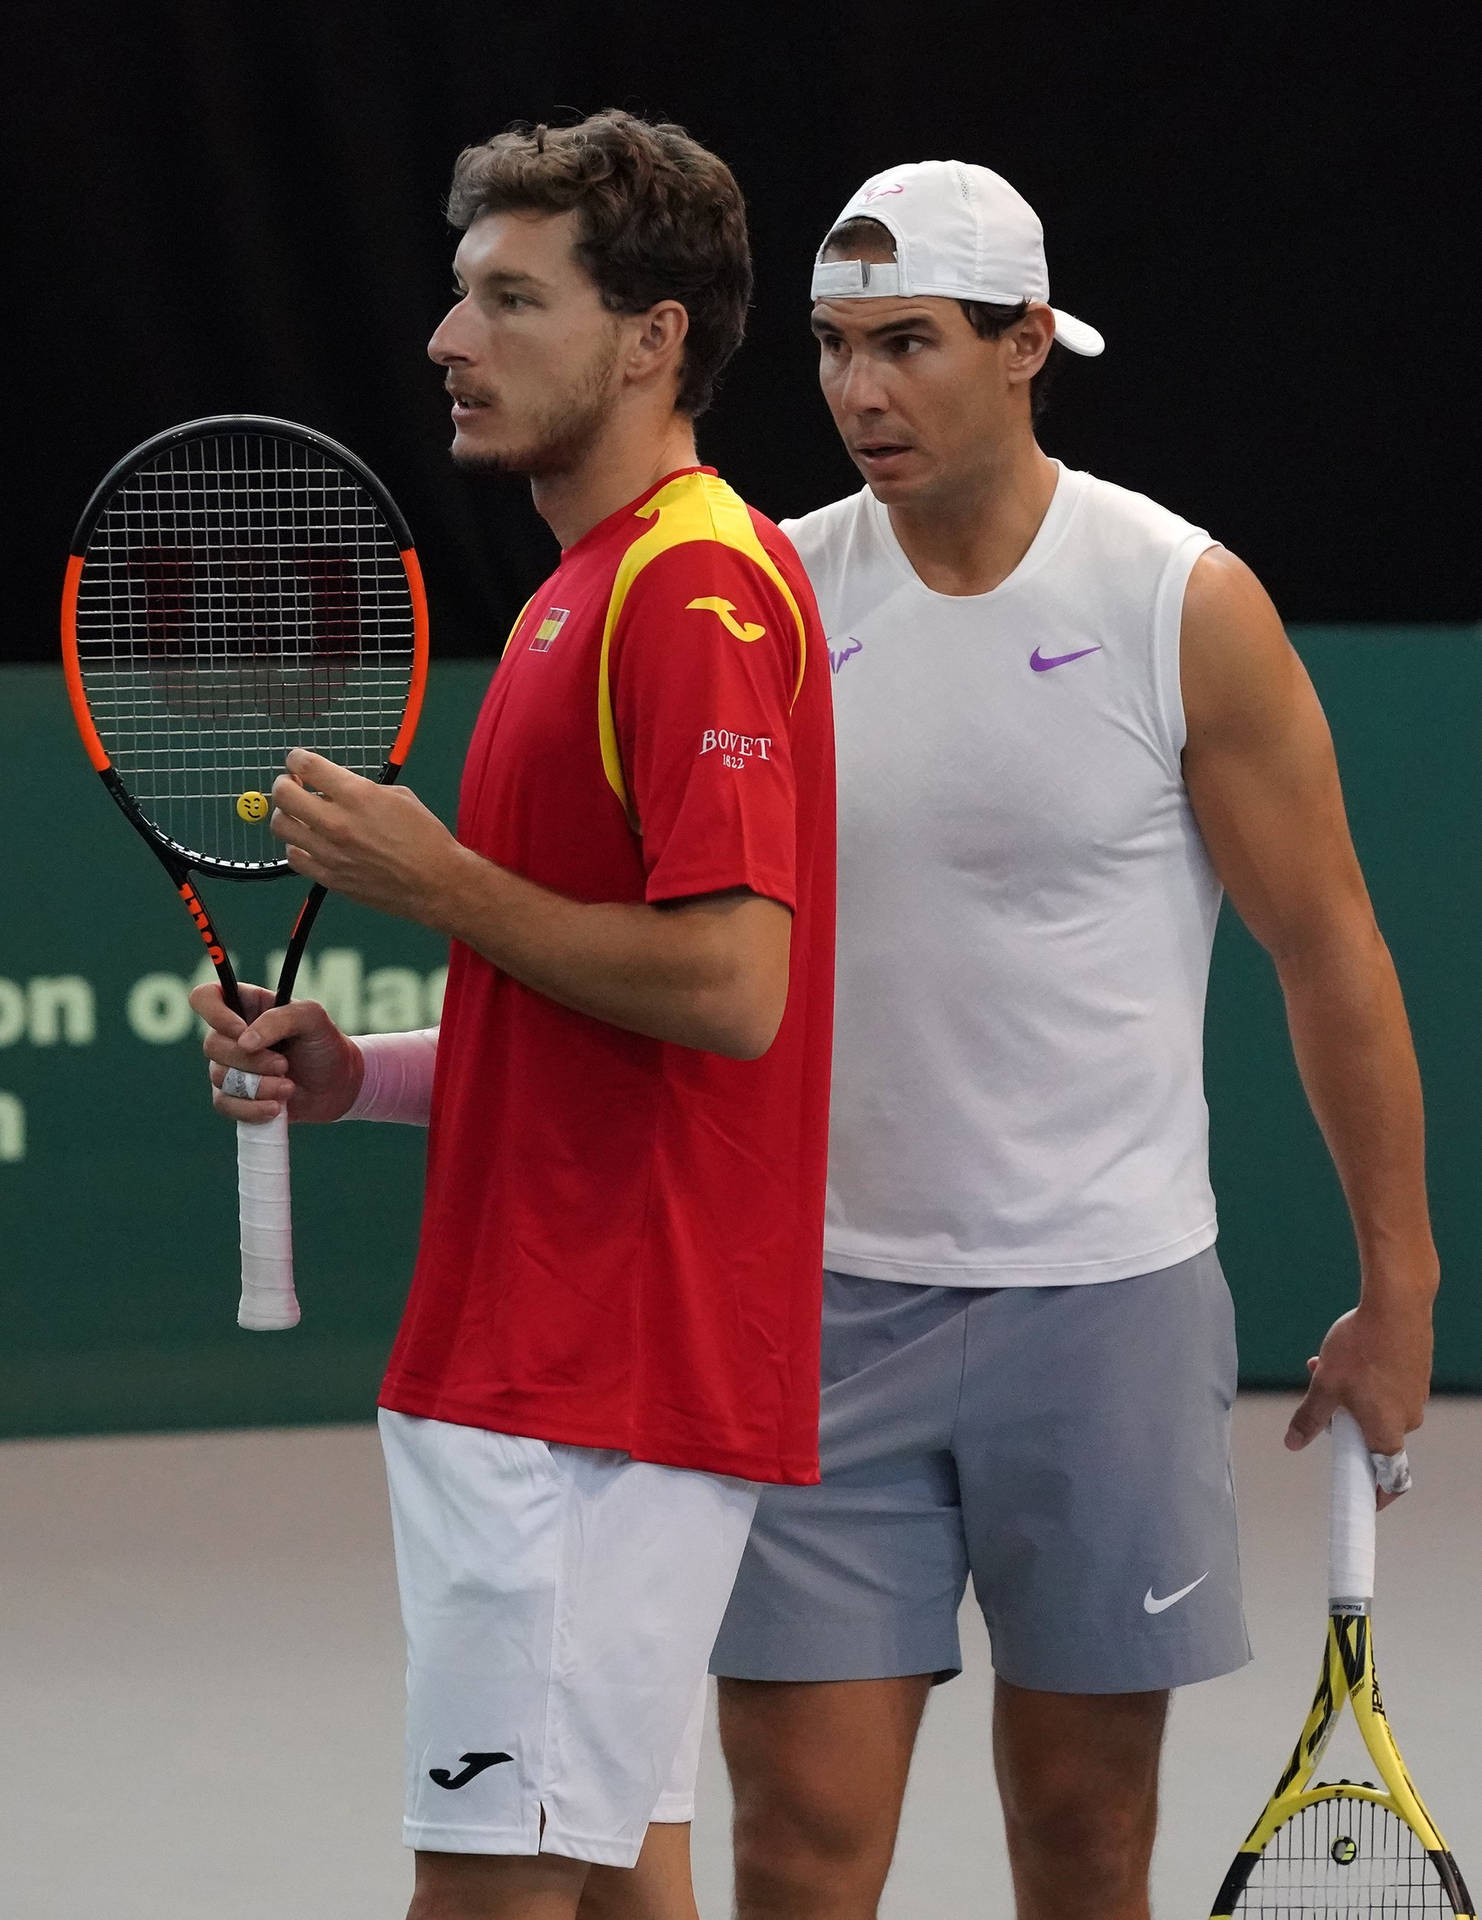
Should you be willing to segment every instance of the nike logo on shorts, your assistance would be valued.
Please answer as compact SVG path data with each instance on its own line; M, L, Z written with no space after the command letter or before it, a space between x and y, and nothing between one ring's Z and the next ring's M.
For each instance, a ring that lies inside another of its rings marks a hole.
M484 1771L498 1764L512 1761L512 1756L504 1752L477 1753L467 1752L458 1756L465 1764L456 1776L444 1768L429 1769L429 1778L440 1787L449 1790L457 1790L466 1785Z
M1207 1571L1186 1586L1167 1596L1160 1598L1155 1598L1150 1585L1143 1599L1143 1610L1150 1615L1156 1615L1171 1607L1195 1590L1209 1576Z

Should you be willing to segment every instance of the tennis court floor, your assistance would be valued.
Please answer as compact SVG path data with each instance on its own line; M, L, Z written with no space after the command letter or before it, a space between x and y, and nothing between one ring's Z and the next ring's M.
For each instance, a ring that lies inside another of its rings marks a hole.
M11 1920L401 1920L411 1876L399 1839L401 1652L378 1443L366 1427L0 1445L0 1907ZM1326 1447L1293 1459L1280 1448L1289 1399L1251 1394L1237 1408L1237 1449L1248 1609L1258 1659L1247 1671L1180 1696L1170 1736L1154 1906L1161 1920L1200 1920L1238 1840L1261 1808L1294 1738L1316 1675L1324 1619ZM1412 1450L1417 1490L1381 1521L1376 1641L1387 1706L1404 1753L1465 1873L1482 1881L1482 1674L1472 1660L1482 1578L1482 1400L1437 1400ZM922 1738L883 1920L1006 1920L1011 1910L986 1756L989 1674L985 1636L969 1601L964 1617L965 1675L935 1695ZM696 1884L704 1920L729 1914L728 1801L712 1725L704 1755L695 1838Z

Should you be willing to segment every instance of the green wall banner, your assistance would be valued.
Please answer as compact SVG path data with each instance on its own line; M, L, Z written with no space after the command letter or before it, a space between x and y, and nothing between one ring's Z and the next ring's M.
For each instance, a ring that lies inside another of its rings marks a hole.
M423 1137L418 1129L356 1125L294 1130L293 1195L301 1327L271 1336L238 1330L235 1160L233 1130L210 1114L189 987L212 971L157 864L119 820L76 743L58 669L0 671L6 842L0 973L0 1436L368 1418L410 1270L420 1198ZM1427 1089L1433 1207L1448 1285L1438 1315L1437 1384L1482 1389L1482 1303L1471 1280L1482 1238L1477 1118L1478 1022L1468 988L1482 961L1477 887L1482 630L1300 629L1295 636L1333 723L1357 843L1406 992ZM1326 1324L1353 1299L1357 1269L1340 1192L1296 1080L1272 966L1228 913L1217 944L1206 1034L1213 1154L1224 1263L1237 1299L1246 1384L1296 1384ZM446 954L427 931L331 900L320 917L298 985L352 1032L391 1031L437 1021ZM491 664L436 665L407 783L451 819L459 764ZM244 979L273 978L301 887L293 878L265 885L215 884L204 893Z

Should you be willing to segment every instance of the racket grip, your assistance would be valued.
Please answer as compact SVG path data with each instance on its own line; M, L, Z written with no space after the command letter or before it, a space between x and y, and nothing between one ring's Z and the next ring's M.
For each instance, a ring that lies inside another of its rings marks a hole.
M1331 1608L1364 1613L1369 1609L1374 1583L1376 1516L1374 1465L1358 1424L1346 1409L1338 1408L1331 1421L1332 1465L1329 1536L1329 1596Z
M237 1324L252 1330L280 1330L294 1327L301 1317L293 1286L288 1120L282 1111L270 1123L237 1123L242 1290Z

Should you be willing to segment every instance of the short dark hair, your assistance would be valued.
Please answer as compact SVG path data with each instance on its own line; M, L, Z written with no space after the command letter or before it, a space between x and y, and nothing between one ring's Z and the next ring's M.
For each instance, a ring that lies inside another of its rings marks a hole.
M992 339L997 338L1028 314L1031 302L1025 298L1013 306L962 299L958 303L978 337ZM1042 365L1031 378L1029 389L1032 422L1038 423L1046 408L1050 390L1062 362L1064 351L1058 340L1052 340L1051 347Z
M458 155L447 207L448 220L462 232L487 212L578 212L577 254L610 312L634 315L667 298L681 302L689 319L675 407L692 418L709 407L718 376L741 342L753 282L744 201L729 168L677 124L648 122L620 110L605 110L571 125L551 126L520 123Z
M1031 303L1027 298L1013 304L998 304L960 298L958 305L979 338L996 339L1028 314ZM889 249L892 258L895 254L894 238L882 221L866 216L854 216L831 231L824 243L823 253L865 245ZM1030 381L1031 419L1036 422L1041 418L1047 404L1050 389L1063 357L1064 349L1054 340L1044 363Z

